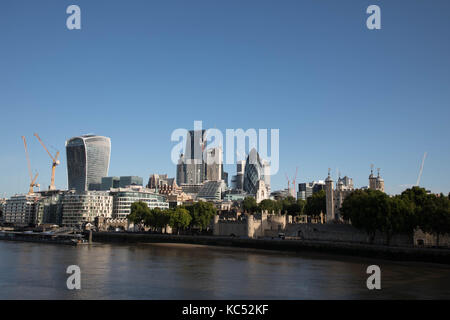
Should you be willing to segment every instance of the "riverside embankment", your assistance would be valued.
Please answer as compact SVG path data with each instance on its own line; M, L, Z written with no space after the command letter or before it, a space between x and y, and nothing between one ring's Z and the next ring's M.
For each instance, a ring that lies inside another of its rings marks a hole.
M374 245L353 243L323 241L301 240L263 239L254 239L227 237L211 236L174 235L160 234L130 233L116 232L93 232L93 242L134 243L181 243L214 246L227 246L231 247L298 252L312 252L343 255L357 256L393 260L426 262L450 264L450 249L425 248L409 247L401 247Z

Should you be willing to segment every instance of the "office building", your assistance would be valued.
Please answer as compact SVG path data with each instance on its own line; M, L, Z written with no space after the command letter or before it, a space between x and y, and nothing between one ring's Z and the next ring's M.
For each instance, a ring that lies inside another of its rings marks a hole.
M218 180L220 181L206 181L202 187L199 191L197 195L197 199L202 199L210 201L220 201L222 198L222 194L224 193L226 189L226 185L224 181L222 180Z
M184 154L181 154L177 164L176 175L176 182L178 186L182 186L181 185L186 183L186 167Z
M3 223L4 223L4 209L5 209L4 207L6 203L6 199L4 198L0 198L0 224Z
M111 189L110 194L113 198L112 217L121 219L127 217L131 212L131 205L135 202L145 202L150 209L158 208L165 209L169 209L169 203L164 196L156 193L149 189L137 186L129 186L131 187L123 188Z
M206 155L206 180L211 181L218 181L223 179L223 153L221 147L216 147L218 148L211 148L207 150Z
M322 180L318 180L320 181L315 181L307 183L299 183L298 186L297 199L307 200L310 197L315 193L325 189L325 182Z
M78 192L81 192L101 189L102 177L108 176L110 157L111 143L110 139L111 138L93 135L85 135L78 137L74 137L66 141L66 149L68 176L68 184L69 190L74 190Z
M177 167L177 183L180 187L183 184L198 184L203 183L206 179L206 162L204 158L203 151L206 150L207 145L206 134L206 130L190 130L187 136L186 143L185 154L181 154Z
M256 195L257 191L261 188L260 180L264 181L264 188L266 188L264 195L268 198L270 194L270 165L265 161L261 159L257 151L253 148L250 152L247 158L245 165L244 175L243 190L248 193L252 195Z
M108 191L112 188L118 188L120 185L120 178L118 177L102 177L101 184L101 191Z
M121 176L119 180L119 187L121 188L125 188L129 186L143 186L143 179L142 177L134 176Z
M80 228L84 226L88 223L94 224L95 217L101 217L110 218L112 214L113 202L113 198L108 192L98 191L91 191L79 192L71 191L66 193L65 193L62 199L62 225L66 227L71 227Z
M123 176L119 177L102 177L101 182L101 191L108 191L112 188L125 188L129 186L143 186L143 179L142 177L134 176Z
M36 222L36 217L37 207L40 199L40 195L36 194L31 195L17 195L13 196L5 201L4 207L3 219L5 223L9 223L18 226L23 226L34 225Z
M42 197L39 201L36 212L36 224L38 225L45 224L49 224L62 225L62 201L64 194L61 190L57 192L47 193L43 192L41 193Z
M243 190L244 181L245 161L242 160L237 162L236 175L232 176L231 184L231 188L234 190Z

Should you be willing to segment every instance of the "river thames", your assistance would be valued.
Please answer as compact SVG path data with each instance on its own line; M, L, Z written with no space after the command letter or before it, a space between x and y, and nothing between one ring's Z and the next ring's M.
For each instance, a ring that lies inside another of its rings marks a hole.
M137 245L97 244L75 247L60 245L0 241L0 299L237 299L450 299L450 267L446 265L391 261L331 255L287 253L248 249L176 244L141 244ZM366 268L373 263L381 267L381 290L368 290L366 286ZM78 265L81 270L81 290L68 290L66 284L67 277L66 270L69 265Z

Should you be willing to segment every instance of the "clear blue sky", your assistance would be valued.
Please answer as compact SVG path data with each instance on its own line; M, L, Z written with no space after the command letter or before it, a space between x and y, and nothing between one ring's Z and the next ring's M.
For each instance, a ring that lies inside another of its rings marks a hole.
M44 188L50 181L50 159L32 134L37 131L46 143L63 153L56 175L57 188L67 188L64 141L73 136L88 133L110 136L112 140L110 175L139 175L146 181L151 173L175 174L175 167L170 160L172 130L179 128L191 129L194 120L202 120L205 127L228 128L280 128L280 171L272 180L272 190L286 187L285 172L291 177L299 166L298 182L325 178L329 167L353 178L357 186L366 186L371 162L381 168L388 193L397 193L416 181L423 152L428 152L421 184L434 192L450 192L449 104L450 100L450 1L310 0L229 0L87 1L43 0L37 1L1 0L0 5L0 196L26 192L29 181L21 134L28 138L33 170L40 172L39 181ZM66 8L71 4L80 5L82 12L82 31L69 31L66 27ZM382 30L371 31L366 28L366 7L377 3L382 9ZM231 177L236 168L227 167Z

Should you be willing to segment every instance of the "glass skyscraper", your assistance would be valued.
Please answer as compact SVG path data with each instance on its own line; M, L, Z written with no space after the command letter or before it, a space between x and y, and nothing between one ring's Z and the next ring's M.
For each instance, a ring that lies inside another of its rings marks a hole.
M250 194L256 194L258 181L264 179L264 170L263 163L256 149L252 149L249 154L246 161L245 166L243 186L244 191Z
M177 169L177 185L186 184L200 184L206 180L206 162L203 156L203 153L207 146L206 134L206 130L190 130L187 136L185 154L181 154Z
M68 176L68 186L69 190L74 190L78 192L81 192L93 190L100 190L101 188L102 177L108 176L110 157L111 143L110 139L111 138L93 135L85 135L72 138L66 141L66 149Z

